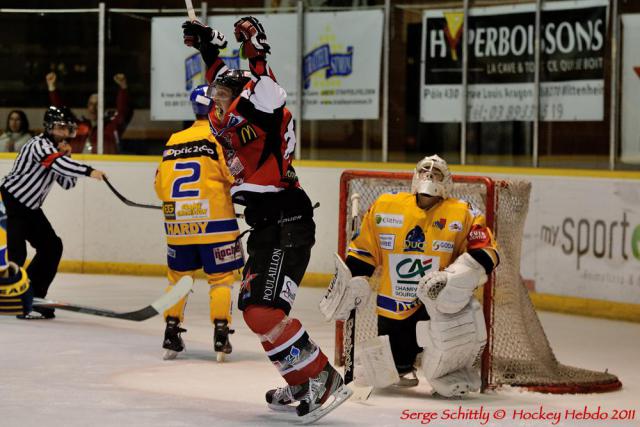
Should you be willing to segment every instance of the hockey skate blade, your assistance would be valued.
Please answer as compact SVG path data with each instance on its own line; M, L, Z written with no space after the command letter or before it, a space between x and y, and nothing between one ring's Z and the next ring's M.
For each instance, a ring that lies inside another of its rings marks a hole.
M223 352L217 352L217 356L216 357L217 363L221 363L225 362L225 353Z
M296 407L292 405L279 405L271 403L268 403L267 406L273 411L283 413L295 413L296 411Z
M332 402L325 406L325 405L304 416L300 417L300 423L304 425L311 424L322 418L342 404L353 395L353 391L348 385L343 385L331 395L335 398Z
M173 360L177 358L178 352L177 352L173 350L166 350L163 356L163 360Z

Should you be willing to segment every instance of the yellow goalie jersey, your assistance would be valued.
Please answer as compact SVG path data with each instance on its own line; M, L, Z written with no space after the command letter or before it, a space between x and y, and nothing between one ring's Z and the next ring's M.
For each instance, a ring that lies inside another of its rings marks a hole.
M163 205L167 243L173 245L205 244L232 241L240 234L229 192L230 187L234 180L227 168L221 148L211 133L207 120L197 120L191 127L172 135L166 145L161 163L156 173L155 190Z
M382 194L372 205L363 218L360 229L353 238L349 246L347 255L358 259L374 267L380 267L380 281L377 298L377 312L380 316L400 320L411 316L422 304L415 294L420 279L430 272L444 269L466 250L476 249L485 251L495 266L499 262L496 244L491 232L486 226L484 216L467 202L451 198L446 199L426 212L418 207L415 200L415 195L407 193Z

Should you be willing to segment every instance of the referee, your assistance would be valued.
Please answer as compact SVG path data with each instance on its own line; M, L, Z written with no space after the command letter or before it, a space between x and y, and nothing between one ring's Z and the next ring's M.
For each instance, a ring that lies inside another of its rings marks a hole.
M24 265L27 256L26 241L37 251L26 271L35 297L44 298L56 274L63 249L62 241L56 234L41 207L55 180L65 190L75 187L78 177L87 176L100 180L105 176L104 172L94 169L89 166L71 159L71 147L67 140L75 136L77 120L68 108L50 106L44 116L44 133L31 138L20 151L9 174L5 176L0 185L0 191L7 210L7 247L10 260L20 266ZM54 308L34 308L38 313L27 313L19 317L28 319L39 318L50 319L55 317Z

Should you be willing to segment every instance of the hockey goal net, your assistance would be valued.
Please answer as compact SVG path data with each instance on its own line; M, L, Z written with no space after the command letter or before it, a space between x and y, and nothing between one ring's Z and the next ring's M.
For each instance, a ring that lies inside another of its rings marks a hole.
M621 384L617 377L605 372L597 372L560 364L556 359L520 275L520 259L524 225L527 214L531 185L528 181L516 180L493 180L487 177L454 175L454 189L451 196L468 201L485 212L488 226L493 230L499 245L501 263L483 288L481 297L488 335L488 340L481 361L482 390L494 388L504 385L522 387L534 391L553 393L587 393L609 391L619 389ZM359 194L358 215L360 220L374 200L383 193L394 191L409 191L412 173L360 171L346 171L341 175L338 253L344 258L351 233L349 229L352 217L350 200L353 194ZM355 352L357 358L358 344L377 335L377 319L375 311L375 298L371 298L372 303L356 316ZM343 321L336 324L336 364L344 365L344 341ZM372 278L372 286L377 286L376 272Z

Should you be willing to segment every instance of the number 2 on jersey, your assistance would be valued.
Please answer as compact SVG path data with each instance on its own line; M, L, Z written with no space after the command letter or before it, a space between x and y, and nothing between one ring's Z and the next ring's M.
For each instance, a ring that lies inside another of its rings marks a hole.
M191 190L185 190L181 189L182 185L190 184L199 180L201 173L201 168L199 162L187 162L183 163L176 163L173 170L191 170L193 174L180 177L174 180L172 187L171 197L174 199L178 198L199 197L200 193L199 189Z

